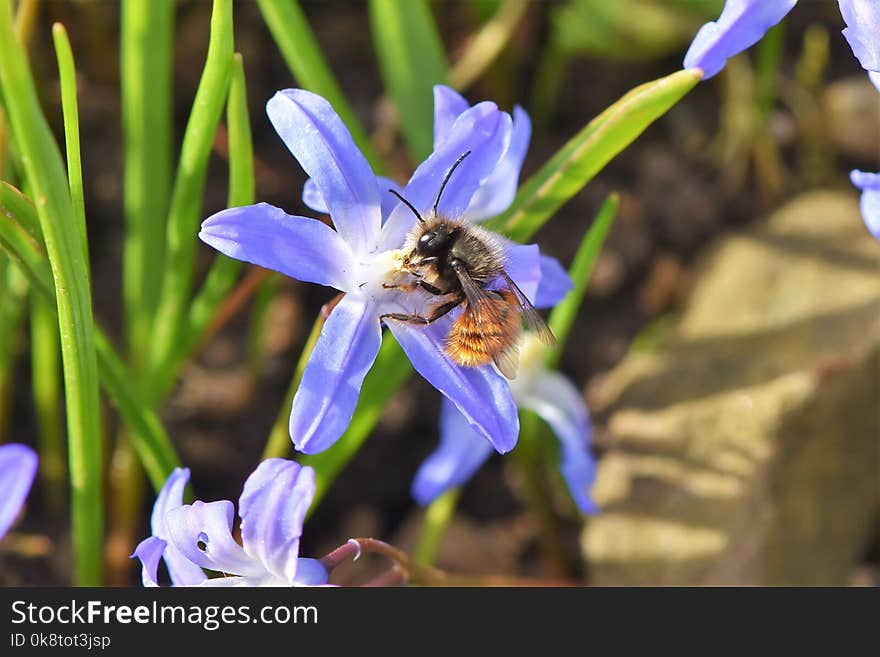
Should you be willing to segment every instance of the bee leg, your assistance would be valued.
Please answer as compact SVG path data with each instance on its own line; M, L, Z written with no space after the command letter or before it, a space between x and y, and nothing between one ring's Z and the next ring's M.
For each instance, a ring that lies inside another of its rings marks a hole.
M400 313L388 313L380 316L379 320L391 319L416 324L424 325L429 324L439 319L447 314L464 301L464 296L457 296L455 299L437 306L427 318L420 315Z
M387 313L379 316L380 321L391 319L404 322L416 324L427 324L429 323L427 319L419 315L400 313Z
M431 294L437 296L443 296L450 293L450 291L445 291L421 279L411 283L391 284L383 283L382 287L385 289L401 289L404 291L409 292L414 291L415 287L419 286Z
M415 282L408 282L410 283L394 284L382 283L383 289L400 289L406 292L411 292L416 289L417 283Z
M432 295L441 296L449 294L449 290L445 291L421 279L417 280L417 284Z

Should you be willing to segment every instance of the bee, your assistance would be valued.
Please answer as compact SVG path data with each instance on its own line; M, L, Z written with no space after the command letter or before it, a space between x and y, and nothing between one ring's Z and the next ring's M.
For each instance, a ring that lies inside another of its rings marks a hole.
M494 363L507 378L515 378L518 365L519 341L523 322L546 344L552 346L557 342L550 329L529 300L505 271L505 259L503 250L491 233L477 226L439 214L437 209L442 193L454 171L468 155L470 150L458 158L447 173L440 187L429 215L424 219L415 207L395 190L389 190L414 213L419 222L408 235L403 248L402 271L413 276L414 282L401 285L385 285L411 290L417 286L440 299L426 315L395 313L384 314L382 318L424 325L431 324L460 306L463 310L453 321L445 341L445 352L455 362L468 368Z

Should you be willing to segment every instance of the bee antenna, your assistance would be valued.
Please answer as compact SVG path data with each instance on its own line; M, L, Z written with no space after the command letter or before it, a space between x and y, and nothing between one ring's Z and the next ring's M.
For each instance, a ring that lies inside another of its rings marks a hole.
M418 211L411 202L410 202L394 189L389 189L388 191L398 198L402 202L410 209L417 218L420 223L424 223L424 219L423 219Z
M442 194L447 184L453 173L465 158L471 154L470 149L460 156L448 171L443 181L433 204L433 213L436 215L439 202Z

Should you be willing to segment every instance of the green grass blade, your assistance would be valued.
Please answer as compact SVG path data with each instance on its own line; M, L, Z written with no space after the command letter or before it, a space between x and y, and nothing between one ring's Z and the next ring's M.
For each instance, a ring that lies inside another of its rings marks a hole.
M255 195L254 162L251 130L247 101L247 89L242 56L237 52L233 58L233 65L227 105L227 123L229 146L229 190L227 204L230 207L253 204Z
M35 242L42 243L42 234L36 209L31 201L15 187L4 181L0 181L0 208L7 217L16 221Z
M520 188L512 205L507 211L486 224L489 229L505 233L514 240L521 241L536 231L568 200L588 183L608 162L625 148L654 121L668 110L699 82L702 74L696 70L685 70L639 86L632 90L588 124Z
M31 354L32 392L39 437L40 473L49 507L55 511L60 510L64 494L63 490L66 480L61 387L62 378L58 322L53 300L35 289L31 299Z
M194 271L198 226L201 216L201 202L212 143L226 99L233 59L232 0L214 0L211 21L211 33L205 67L197 90L183 139L181 154L171 200L166 233L167 252L161 294L152 332L150 357L151 371L174 351L176 341L180 338L189 301ZM149 397L155 398L155 390L151 389Z
M123 293L127 344L132 364L136 369L144 365L144 345L149 344L152 320L158 302L165 254L165 231L171 180L173 141L172 61L173 55L174 4L173 0L123 0L121 7L120 44L120 76L124 153L124 206L125 228L123 252Z
M135 379L116 352L103 331L96 329L96 341L99 373L103 388L130 431L132 445L150 480L155 491L159 491L174 468L180 467L181 461L157 414L151 409L134 383Z
M322 96L329 101L350 131L355 142L377 174L381 174L384 168L360 122L348 102L328 64L297 0L258 0L259 9L291 73L299 86Z
M466 50L449 70L449 83L459 91L467 88L482 76L503 51L516 31L529 6L529 0L506 0L500 2L495 14L485 22L470 40Z
M174 351L166 353L164 361L157 363L154 369L153 388L158 397L163 396L172 383L181 364L192 352L201 339L225 297L235 283L242 266L240 261L217 254L202 286L192 302L186 318L186 328L176 341ZM246 84L241 54L235 53L226 110L229 151L229 189L227 201L227 207L248 205L254 203L255 189L252 140L246 93Z
M569 275L575 286L559 304L555 306L549 317L548 323L559 343L551 352L549 364L555 366L568 338L584 297L594 266L605 240L616 217L619 206L619 198L617 194L611 194L604 202L591 226L584 236L569 270Z
M100 328L96 327L95 338L98 372L102 386L131 432L133 445L155 489L159 490L172 470L180 465L180 461L168 436L157 415L143 399L143 395L135 385L136 378L125 366ZM33 288L52 302L55 294L51 269L39 244L25 227L36 220L36 208L25 198L8 185L0 184L0 246L18 265ZM22 214L16 214L10 209L16 207ZM17 195L17 199L10 203L5 202Z
M16 265L6 255L0 254L0 289L3 295L3 302L0 306L0 441L6 434L5 430L8 424L11 395L13 388L15 359L25 313L28 286L27 280Z
M425 0L371 0L369 4L373 40L383 80L396 109L402 130L408 145L410 154L415 162L422 162L433 150L433 85L447 83L448 68L444 51L430 8Z
M54 23L52 30L60 81L63 113L68 179L71 201L83 244L87 245L86 223L83 188L76 78L76 72L72 51L66 30L62 24Z
M58 311L64 369L71 481L72 526L74 559L74 581L80 585L99 584L102 578L103 518L100 414L97 369L86 248L71 199L60 152L40 106L26 56L13 34L11 1L3 0L0 4L0 76L13 136L22 154L26 176L38 200L38 214L52 271Z
M227 207L245 206L255 202L255 185L252 140L247 102L245 74L241 55L236 53L227 106L227 125L229 145L229 187ZM221 302L233 285L242 265L240 261L218 254L203 286L193 302L188 321L188 332L195 341L202 335Z

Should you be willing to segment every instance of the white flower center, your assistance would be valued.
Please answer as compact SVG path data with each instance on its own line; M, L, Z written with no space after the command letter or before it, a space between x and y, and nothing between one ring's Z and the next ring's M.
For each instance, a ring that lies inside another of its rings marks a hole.
M404 270L403 262L405 251L401 249L396 249L368 254L361 257L355 274L356 288L355 292L371 299L377 307L379 314L395 312L414 314L423 314L429 307L429 295L419 288L412 289L411 285L415 279ZM410 284L410 287L397 287Z

